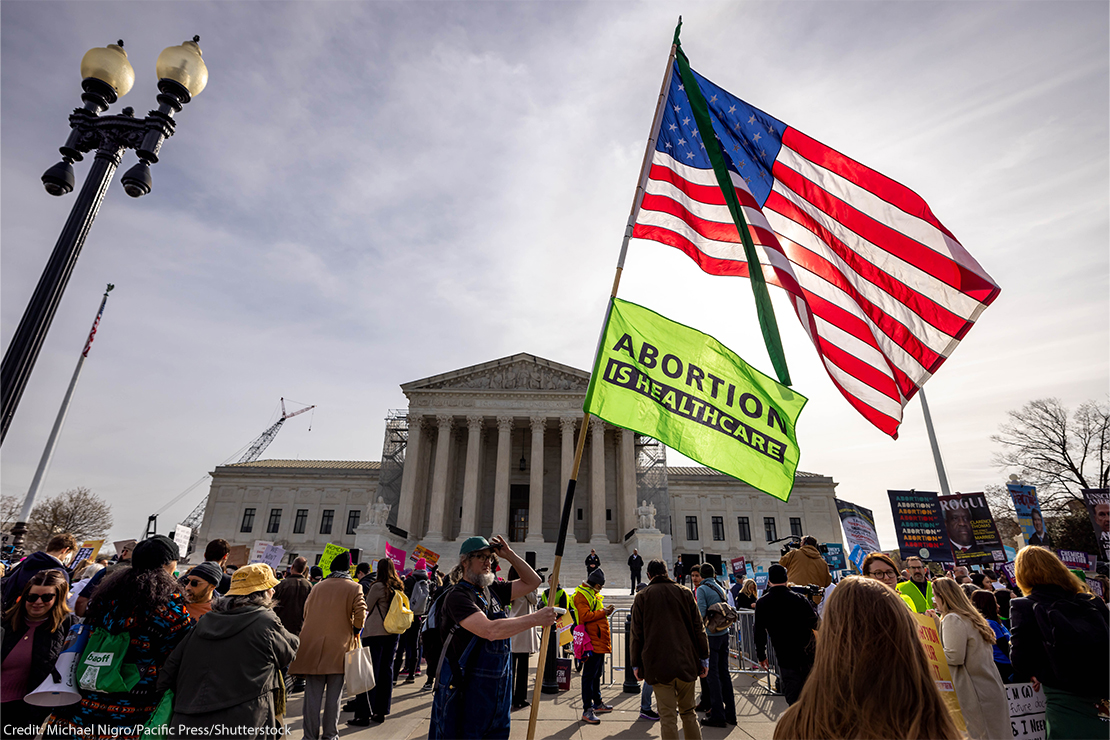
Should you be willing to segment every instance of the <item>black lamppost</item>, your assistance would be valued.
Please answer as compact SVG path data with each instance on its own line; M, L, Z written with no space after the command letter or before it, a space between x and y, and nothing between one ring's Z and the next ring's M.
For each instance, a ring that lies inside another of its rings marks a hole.
M156 62L160 105L143 119L135 119L132 108L124 108L120 115L100 116L111 104L131 89L135 76L121 42L88 51L81 62L84 107L76 109L70 116L71 133L61 149L62 161L46 171L41 179L48 193L62 197L73 190L75 181L72 162L82 160L84 153L96 151L92 167L7 350L0 371L0 440L2 444L86 237L106 193L109 182L120 163L124 149L135 149L140 161L120 178L127 195L138 198L152 190L150 164L158 162L158 153L165 139L174 134L176 113L206 86L208 74L198 43L199 37L162 51Z

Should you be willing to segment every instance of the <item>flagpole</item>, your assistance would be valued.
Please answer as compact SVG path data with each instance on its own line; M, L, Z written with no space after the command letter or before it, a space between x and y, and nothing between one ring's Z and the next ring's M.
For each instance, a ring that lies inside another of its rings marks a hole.
M926 428L932 451L940 485L942 495L946 496L950 495L950 489L938 442L923 387L918 392L921 403L925 421Z
M17 552L21 552L25 533L36 498L40 492L54 453L56 449L57 441L66 418L73 394L81 373L84 362L90 349L108 298L108 293L114 288L113 284L108 284L87 340L78 361L36 471L29 489L25 497L17 523L12 527L13 546Z
M593 367L596 363L612 308L613 300L617 295L628 247L641 207L672 74L678 45L678 37L682 22L680 15L668 60L642 164L638 182L620 251L610 295L595 352ZM576 482L584 449L587 429L591 415L585 412L579 431L572 470L569 478L562 508L559 533L556 545L554 562L548 581L550 594L548 604L555 607L554 589L559 583L560 570L574 497ZM534 740L541 695L542 681L552 626L547 624L542 630L541 642L526 740Z

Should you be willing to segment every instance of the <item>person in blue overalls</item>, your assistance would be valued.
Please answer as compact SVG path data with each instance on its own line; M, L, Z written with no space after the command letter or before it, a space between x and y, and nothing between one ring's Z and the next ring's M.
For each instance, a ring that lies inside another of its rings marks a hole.
M464 541L460 550L461 579L444 598L440 623L444 642L439 665L428 738L434 740L453 738L509 738L512 683L509 638L525 630L555 623L556 613L551 605L528 615L510 618L507 613L511 601L534 591L541 583L541 577L508 546L503 537L496 536L488 540L477 535ZM520 578L509 582L494 582L494 568L499 556L514 567Z

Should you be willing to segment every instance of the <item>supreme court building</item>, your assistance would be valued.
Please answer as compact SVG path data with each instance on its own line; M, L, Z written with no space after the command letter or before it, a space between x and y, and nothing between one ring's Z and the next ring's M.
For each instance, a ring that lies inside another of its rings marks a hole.
M383 557L386 542L409 553L418 544L440 554L448 568L455 563L461 542L471 535L505 534L522 554L532 553L538 566L551 566L562 505L573 464L590 373L528 354L520 354L403 384L409 409L388 414L382 454L379 461L262 460L216 468L198 538L202 544L219 536L238 546L269 539L315 563L327 543L361 548L360 560ZM792 534L812 534L821 542L842 542L832 478L798 471L789 504L780 501L732 478L704 467L666 467L665 448L655 441L591 417L577 481L564 561L565 584L584 575L583 559L595 548L611 585L628 584L627 558L635 547L644 558L720 563L739 556L763 567L777 559L780 545L768 542Z

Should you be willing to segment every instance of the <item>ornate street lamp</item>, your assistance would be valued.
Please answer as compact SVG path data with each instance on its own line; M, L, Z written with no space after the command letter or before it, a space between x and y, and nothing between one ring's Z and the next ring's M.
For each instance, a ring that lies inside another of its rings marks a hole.
M122 42L88 51L81 62L83 108L76 108L69 117L71 132L64 146L60 147L63 160L46 171L41 179L48 193L61 197L74 190L73 162L82 160L84 153L96 151L93 164L16 331L4 355L0 376L0 440L2 444L86 237L106 193L109 182L120 163L124 149L136 149L139 162L120 178L127 195L140 198L152 189L150 164L158 162L158 153L165 139L174 134L176 123L173 116L205 88L209 76L198 45L199 37L162 51L156 62L160 105L143 119L135 119L132 107L124 108L119 115L101 116L118 98L131 90L135 77Z

